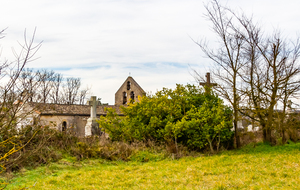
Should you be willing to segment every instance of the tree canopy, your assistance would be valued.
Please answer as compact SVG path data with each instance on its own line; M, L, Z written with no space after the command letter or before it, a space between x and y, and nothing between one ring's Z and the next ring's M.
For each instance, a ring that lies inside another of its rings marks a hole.
M112 140L123 140L131 142L135 140L144 141L151 140L164 143L174 143L177 147L177 142L192 149L202 149L210 147L213 152L214 147L228 146L232 140L232 112L230 108L224 105L222 100L216 96L213 92L209 90L205 91L201 88L191 85L182 86L178 84L174 90L165 88L154 95L150 96L139 97L139 102L131 103L121 109L125 117L119 117L113 109L108 109L107 117L101 116L99 121L100 127L104 128L109 133Z

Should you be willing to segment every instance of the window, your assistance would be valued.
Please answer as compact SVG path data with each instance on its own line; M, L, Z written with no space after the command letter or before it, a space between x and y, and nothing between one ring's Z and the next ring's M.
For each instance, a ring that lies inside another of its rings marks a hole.
M62 132L66 132L67 126L67 122L65 121L63 121L62 126Z

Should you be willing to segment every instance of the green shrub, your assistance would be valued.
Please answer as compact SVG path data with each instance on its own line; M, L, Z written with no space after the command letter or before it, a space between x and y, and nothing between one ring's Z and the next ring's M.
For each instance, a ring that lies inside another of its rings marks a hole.
M139 97L139 102L134 103L120 109L124 112L124 117L119 117L113 109L107 109L107 117L101 116L99 121L100 127L104 128L109 134L113 141L123 141L132 142L136 140L141 141L146 141L151 140L156 142L165 144L173 141L177 149L178 143L188 147L194 150L199 150L209 148L213 151L221 146L228 147L233 141L233 133L230 129L232 128L232 113L231 109L223 104L222 100L215 95L210 89L203 90L192 85L177 85L175 90L165 88L152 96Z
M24 167L31 168L57 161L63 159L74 159L79 160L91 158L100 158L108 160L118 160L129 161L132 155L140 151L156 150L155 145L151 142L146 143L144 142L134 142L130 143L122 142L112 142L108 140L99 138L98 136L94 136L86 138L79 138L70 134L66 134L56 130L46 127L35 129L33 127L25 129L29 131L28 136L19 137L24 138L23 142L29 141L28 143L23 149L11 155L7 159L0 162L1 165L5 165L6 169L0 168L3 171L17 171ZM17 143L17 141L13 141L0 150L0 151L5 152L11 148L11 143ZM31 134L30 130L35 130L36 132L34 136ZM153 152L151 159L155 154ZM32 137L31 141L27 140Z

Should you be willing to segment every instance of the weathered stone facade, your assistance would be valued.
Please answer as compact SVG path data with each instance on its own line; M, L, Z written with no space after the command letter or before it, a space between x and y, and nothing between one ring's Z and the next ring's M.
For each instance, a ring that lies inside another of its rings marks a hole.
M31 103L27 103L23 110L24 112L28 112L32 110L30 115L28 115L28 118L37 118L41 125L48 125L53 127L60 131L72 132L78 136L85 136L85 127L87 123L88 118L90 118L90 114L91 106L89 105L79 105L57 104ZM96 117L100 119L100 116L106 116L105 108L114 108L119 115L122 115L118 106L110 105L98 105L97 110Z
M145 96L146 94L145 92L133 78L129 76L118 90L115 94L115 105L117 106L126 105L130 102L138 102L138 96Z
M30 124L34 122L34 120L38 120L41 125L47 125L52 127L60 131L65 132L70 132L77 135L82 137L86 135L86 127L88 119L91 118L91 105L80 105L58 104L39 103L35 103L31 102L23 105L19 113L20 115L24 115L26 112L26 118L21 120L17 127L22 127L22 125L26 125ZM121 116L123 115L120 110L120 106L123 105L133 100L138 102L138 96L146 95L144 91L136 82L132 77L128 77L121 87L119 89L115 95L115 105L97 105L96 112L96 118L100 118L100 116L106 116L107 112L106 113L105 108L111 108L115 109L117 114ZM123 96L124 92L129 95L124 100Z

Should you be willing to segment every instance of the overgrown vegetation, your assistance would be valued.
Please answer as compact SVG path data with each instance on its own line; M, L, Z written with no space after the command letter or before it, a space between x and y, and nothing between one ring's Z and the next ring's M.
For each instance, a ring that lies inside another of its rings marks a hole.
M33 129L28 126L26 135L22 137L22 142L27 141L27 145L9 156L9 159L4 159L0 160L0 164L6 167L5 172L1 174L0 187L1 189L11 183L10 176L16 173L27 169L32 170L37 167L42 166L46 166L52 163L61 162L70 159L74 162L84 161L91 159L99 159L105 162L111 161L112 162L119 161L127 162L131 161L138 162L146 162L163 160L167 158L171 158L175 159L179 156L183 157L190 155L200 155L200 153L188 151L185 147L181 146L178 147L178 155L172 154L172 148L164 145L156 145L153 141L141 142L134 141L130 143L114 141L115 142L96 136L85 138L79 138L72 135L59 132L48 127L41 127L38 129ZM1 148L0 154L3 155L11 149L15 148L19 139L11 139L11 143ZM35 131L34 136L31 134Z
M0 62L0 114L0 174L8 168L9 171L19 169L23 164L27 165L31 163L34 165L44 163L51 159L53 150L47 146L53 137L53 131L45 130L39 124L39 119L32 114L33 110L26 107L26 103L34 101L46 103L50 101L56 103L66 103L73 104L77 102L84 103L88 89L81 91L79 95L80 82L80 78L67 78L67 83L63 87L64 93L62 93L62 75L56 74L52 71L43 70L34 72L32 69L26 69L27 64L35 59L35 56L42 44L34 41L35 35L35 30L29 40L25 31L23 44L19 43L21 47L19 53L13 48L13 53L15 56L15 60L8 60L2 56ZM4 38L4 34L5 30L0 30L0 39Z
M300 146L291 142L299 140L299 117L297 113L292 113L291 100L300 90L298 58L300 54L300 43L298 39L291 47L277 32L272 36L263 36L260 28L244 15L239 16L226 7L221 6L217 0L213 0L207 7L207 18L213 23L213 29L221 40L220 48L216 52L208 48L206 43L197 43L208 57L214 61L222 70L218 70L214 73L218 80L217 92L230 102L231 108L226 105L210 87L200 88L193 85L177 85L175 90L165 88L155 94L139 98L139 102L131 102L121 109L125 117L119 117L113 109L108 109L107 117L101 116L99 124L110 136L109 140L102 137L94 136L86 138L79 138L67 133L62 133L47 126L41 126L36 118L30 118L27 126L18 126L19 121L26 121L28 114L20 112L25 103L39 99L43 102L66 103L72 104L78 102L83 105L88 89L82 91L79 95L80 78L69 78L62 93L61 89L62 76L46 70L35 72L23 68L31 60L41 44L35 44L32 40L26 41L20 55L16 57L16 62L0 64L0 78L8 82L1 86L0 97L0 167L1 171L0 188L4 188L11 182L15 183L10 187L22 188L29 187L40 189L51 189L56 188L65 189L71 187L92 189L100 186L108 189L117 188L165 188L169 189L178 188L240 189L259 188L266 184L271 188L298 188L299 163L298 159ZM253 124L261 126L261 132L238 133L237 121L246 116ZM224 151L233 147L233 134L235 133L236 147L251 143L240 150ZM266 144L257 144L260 133ZM25 178L11 178L16 172ZM41 98L36 94L38 88L43 97ZM275 110L277 103L283 110ZM202 156L209 151L212 156ZM280 145L272 148L269 143ZM37 170L26 171L41 166ZM39 178L40 174L49 175ZM233 123L235 132L231 131ZM195 155L199 158L187 157Z
M173 144L175 148L174 153L178 153L178 144L186 146L191 150L203 150L208 148L213 152L221 147L227 148L232 146L233 134L231 130L232 126L232 113L229 107L225 106L220 98L218 98L208 87L205 91L193 85L188 85L184 86L178 84L175 90L165 88L152 96L139 97L139 102L132 103L125 107L121 107L124 117L119 117L113 109L108 109L107 117L101 116L99 121L100 127L105 129L109 133L110 137L113 141L121 141L132 142L135 140L147 142L149 140L164 144Z
M10 177L17 176L11 179L11 184L6 189L19 189L31 187L30 189L71 189L111 189L295 189L299 188L299 175L300 169L299 165L300 143L295 144L291 142L282 146L271 146L267 144L250 144L239 150L224 151L220 154L211 156L186 157L178 160L173 160L170 158L159 161L155 156L139 156L151 160L146 163L142 163L138 160L129 162L122 162L118 161L110 162L100 159L91 159L77 162L75 157L67 157L57 162L32 170L24 169L17 174L10 174ZM149 154L141 152L140 154Z
M6 146L2 146L0 154L3 155L13 149L19 150L16 153L5 159L0 160L0 164L6 167L7 171L17 171L24 167L31 167L33 168L37 166L60 160L63 156L65 154L75 157L77 160L81 160L89 158L100 158L113 161L120 160L127 161L131 160L131 156L136 154L139 151L147 150L151 152L158 152L162 153L165 151L165 147L156 146L150 141L147 143L137 142L133 142L130 144L122 142L112 142L106 139L97 137L81 138L76 137L71 134L67 134L51 129L48 126L43 128L35 129L26 128L27 132L22 138L10 139L6 142ZM22 148L17 142L21 140L23 142L29 142ZM34 136L31 132L35 131ZM23 149L21 150L17 149L18 147ZM167 152L165 152L166 156Z
M26 31L24 35L25 39L25 43L21 44L21 49L18 54L14 49L15 61L10 61L6 59L1 59L0 64L0 78L1 82L0 91L0 173L4 172L8 166L5 163L9 162L14 163L18 158L16 155L24 151L24 146L31 142L36 132L34 131L30 134L30 138L25 138L28 134L26 130L18 130L17 127L18 121L25 118L28 113L24 113L22 116L18 114L22 106L20 102L21 98L23 94L20 91L20 85L19 81L21 73L27 63L33 60L34 56L39 49L42 43L34 43L35 30L32 37L28 41ZM0 33L0 39L4 37L4 29ZM12 160L12 156L15 156L13 159ZM26 98L23 97L25 101ZM0 185L2 185L1 181Z

